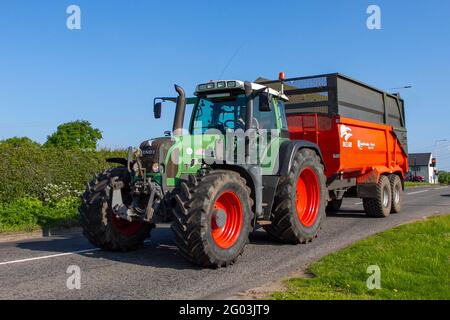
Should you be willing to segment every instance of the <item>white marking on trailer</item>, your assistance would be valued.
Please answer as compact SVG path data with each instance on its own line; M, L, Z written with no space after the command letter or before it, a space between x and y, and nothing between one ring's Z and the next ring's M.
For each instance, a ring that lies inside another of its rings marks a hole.
M409 193L406 195L413 195L423 193L430 191L429 189L425 190L419 191Z
M360 205L364 203L362 202L358 202L358 203L353 204L355 205Z
M99 248L92 248L94 249L89 249L63 253L51 255L37 257L21 259L17 260L2 262L0 262L0 266L27 262L47 259L60 257L79 254L94 252L102 250ZM147 244L151 242L151 240L147 240L143 243Z

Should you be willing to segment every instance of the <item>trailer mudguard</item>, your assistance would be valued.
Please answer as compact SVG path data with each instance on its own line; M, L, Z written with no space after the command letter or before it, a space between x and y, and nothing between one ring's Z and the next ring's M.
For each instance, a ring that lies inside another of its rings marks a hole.
M280 150L278 159L279 163L279 170L278 174L281 176L287 175L291 168L294 157L297 151L306 148L314 150L319 156L323 165L325 165L321 151L318 145L314 143L308 141L302 140L292 140L283 142L280 146Z

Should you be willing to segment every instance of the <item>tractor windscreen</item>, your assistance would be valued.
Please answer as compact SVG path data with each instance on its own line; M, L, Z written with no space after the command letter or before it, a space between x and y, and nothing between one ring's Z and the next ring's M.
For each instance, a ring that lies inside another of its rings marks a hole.
M198 135L204 134L211 129L215 129L221 131L224 135L227 130L236 130L240 129L245 130L246 95L239 95L234 97L222 98L199 98L196 107L195 105L191 126L191 134Z

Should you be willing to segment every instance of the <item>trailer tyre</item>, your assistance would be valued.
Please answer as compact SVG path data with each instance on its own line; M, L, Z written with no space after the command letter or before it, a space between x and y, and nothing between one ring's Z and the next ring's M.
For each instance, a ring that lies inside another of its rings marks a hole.
M245 181L238 173L230 171L212 171L201 176L190 176L189 181L181 183L179 193L175 195L176 207L172 229L175 235L175 241L181 254L190 261L200 266L216 268L223 267L233 264L242 253L246 244L248 243L253 215L252 211L253 203L250 190Z
M363 205L367 216L374 217L387 217L390 215L392 204L392 192L390 180L387 176L382 175L379 180L376 190L376 198L363 198Z
M402 182L399 176L395 174L389 176L390 184L391 184L392 196L392 202L391 213L398 213L401 211L403 196L403 189Z
M341 199L339 200L335 199L334 199L329 201L326 207L326 212L329 213L337 213L339 212L342 205L343 200Z
M271 238L278 242L296 244L309 242L316 237L322 223L325 218L326 196L326 181L324 173L324 168L319 157L315 151L308 149L302 149L297 152L295 156L290 170L287 176L282 177L278 186L275 197L272 216L272 223L265 228Z
M125 167L120 167L107 170L97 176L88 184L87 189L82 196L82 203L79 209L80 216L79 221L85 236L92 244L105 250L112 251L129 251L134 250L143 245L145 239L149 236L152 225L140 222L130 222L117 218L113 212L111 206L113 181L123 181L126 187L129 183L129 173ZM122 195L125 201L126 197L126 193L124 188Z

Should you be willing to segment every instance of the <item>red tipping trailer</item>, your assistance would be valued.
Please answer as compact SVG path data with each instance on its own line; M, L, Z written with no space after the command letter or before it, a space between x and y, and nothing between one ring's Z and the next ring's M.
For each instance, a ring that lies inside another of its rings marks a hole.
M339 211L343 196L362 198L366 212L372 216L386 216L393 212L400 212L404 177L408 170L407 136L404 113L404 102L399 95L387 93L340 74L328 74L317 76L288 79L283 82L257 80L277 90L282 90L289 98L286 109L290 138L294 140L306 140L317 144L322 152L329 193L328 211Z

